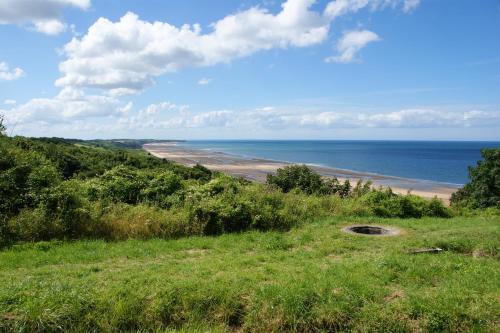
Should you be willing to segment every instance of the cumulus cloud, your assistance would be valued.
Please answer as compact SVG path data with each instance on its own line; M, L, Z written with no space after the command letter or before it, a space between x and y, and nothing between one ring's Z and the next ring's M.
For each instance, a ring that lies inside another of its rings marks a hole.
M2 0L0 3L0 24L30 24L34 30L47 34L52 35L58 34L66 29L66 24L61 21L60 17L64 8L71 7L81 9L88 9L91 4L91 0Z
M94 95L86 95L81 91L70 88L64 88L58 95L53 98L38 98L32 99L26 103L4 110L0 109L0 113L4 114L8 124L28 124L39 123L54 124L71 122L77 120L95 117L106 117L110 116L123 117L133 108L131 103L125 104L114 98L106 96Z
M261 8L255 7L226 17L212 24L212 32L203 35L199 24L185 25L179 28L167 23L159 22L150 23L139 19L137 15L128 13L115 23L103 18L99 19L81 39L75 38L65 46L64 50L68 57L59 67L64 76L55 83L60 86L81 86L111 89L120 88L140 90L153 82L153 77L190 66L208 66L220 63L226 63L236 58L246 56L261 50L266 50L274 48L303 47L320 43L328 36L328 22L318 13L308 9L315 0L289 0L283 4L282 11L274 15Z
M20 68L15 68L11 70L9 66L4 62L0 62L0 81L9 81L16 80L23 76L24 75L24 71Z
M381 40L379 36L375 33L371 31L367 30L358 30L346 32L338 42L336 48L339 53L339 55L326 58L325 61L328 62L349 63L355 61L357 53L369 43Z
M198 81L198 85L207 85L211 83L212 81L212 79L210 78L202 78Z
M75 38L64 47L64 53L68 58L59 65L62 76L55 83L59 86L88 87L112 90L123 89L129 93L137 92L154 83L154 78L165 73L174 72L186 67L199 67L231 62L235 59L247 56L260 51L293 47L307 47L324 42L328 35L331 21L338 16L354 10L358 10L371 4L371 8L383 7L382 3L402 3L404 0L339 0L329 3L324 12L311 10L315 0L287 0L282 5L282 10L275 15L260 7L255 7L229 15L211 25L209 32L203 33L200 24L186 25L177 27L165 22L149 22L142 20L135 14L130 12L126 14L116 23L102 17L92 25L84 36Z

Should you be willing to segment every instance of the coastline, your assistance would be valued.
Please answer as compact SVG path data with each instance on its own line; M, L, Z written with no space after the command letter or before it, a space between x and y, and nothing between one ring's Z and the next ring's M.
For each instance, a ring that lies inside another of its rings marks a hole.
M193 149L180 146L176 142L172 142L151 143L143 145L143 149L156 157L163 158L188 166L193 166L198 163L212 170L227 173L234 176L246 178L246 179L259 182L265 182L267 174L276 172L277 168L281 168L295 163L275 161L266 159L250 158L214 151ZM349 179L353 185L360 179L364 181L371 180L375 186L391 187L395 193L404 194L408 193L409 191L413 194L426 198L438 197L448 204L452 193L460 187L450 184L384 175L340 169L330 167L307 164L313 170L326 177L335 177L342 181Z

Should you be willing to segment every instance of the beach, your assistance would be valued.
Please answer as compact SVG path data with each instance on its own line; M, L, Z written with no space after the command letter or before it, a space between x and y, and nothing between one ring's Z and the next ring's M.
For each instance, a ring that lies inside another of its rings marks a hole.
M275 173L278 168L282 168L293 163L282 162L264 159L250 158L209 150L193 149L187 148L174 142L166 142L164 143L156 143L146 144L142 147L154 156L176 162L183 165L190 166L200 164L211 170L222 172L238 177L242 177L249 180L261 182L265 182L267 174L271 173ZM449 203L451 194L457 190L459 186L436 182L367 173L315 165L308 165L315 171L326 177L335 177L342 181L348 179L353 185L359 180L368 181L370 179L375 187L391 187L394 192L401 194L411 193L426 198L431 198L436 197L443 200L445 203Z

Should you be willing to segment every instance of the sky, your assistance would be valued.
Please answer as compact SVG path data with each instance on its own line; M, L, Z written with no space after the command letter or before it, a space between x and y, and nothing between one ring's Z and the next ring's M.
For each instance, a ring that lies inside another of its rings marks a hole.
M4 115L9 135L79 138L227 139L279 139L500 140L500 0L180 0L0 0L0 114Z

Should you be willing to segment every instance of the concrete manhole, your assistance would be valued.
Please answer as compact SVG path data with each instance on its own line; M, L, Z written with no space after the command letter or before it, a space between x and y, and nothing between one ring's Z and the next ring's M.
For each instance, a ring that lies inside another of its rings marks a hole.
M382 226L366 225L355 225L353 226L349 226L342 229L344 231L348 233L359 234L371 236L392 236L400 234L400 230L395 228Z

